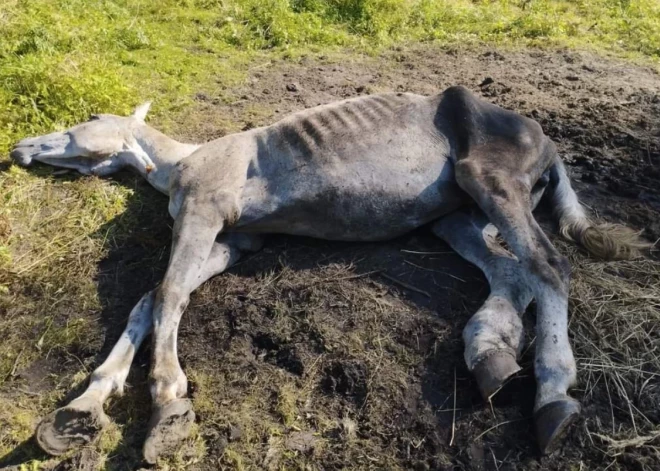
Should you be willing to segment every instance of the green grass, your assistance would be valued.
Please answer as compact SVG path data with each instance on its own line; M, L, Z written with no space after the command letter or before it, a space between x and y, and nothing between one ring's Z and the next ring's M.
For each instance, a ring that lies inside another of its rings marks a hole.
M660 5L654 0L594 0L570 1L524 0L515 1L417 0L164 0L158 2L123 0L4 0L0 6L0 125L0 155L18 138L80 121L95 111L122 113L141 100L154 98L157 114L171 114L190 104L195 87L212 85L220 92L240 79L241 71L255 54L281 55L346 46L370 51L400 42L433 40L449 44L478 42L547 45L564 45L608 49L619 53L650 57L655 60L660 56Z

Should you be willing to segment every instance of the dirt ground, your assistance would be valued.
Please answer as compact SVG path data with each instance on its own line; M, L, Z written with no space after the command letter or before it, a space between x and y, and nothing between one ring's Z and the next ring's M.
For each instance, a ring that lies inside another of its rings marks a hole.
M571 332L581 380L573 395L582 402L584 412L557 453L540 458L533 436L533 308L526 316L529 346L522 358L523 371L488 405L481 397L463 361L461 330L489 293L483 275L423 229L391 242L367 244L338 243L283 236L271 236L265 248L204 285L193 296L180 328L179 349L198 417L197 431L178 458L163 467L198 469L288 469L323 470L401 469L430 470L469 469L504 470L660 469L660 372L656 349L660 349L659 265L654 258L641 262L599 263L569 245L556 241L574 264L574 279L571 295ZM602 218L640 229L651 242L660 237L660 76L653 69L585 53L493 50L446 50L418 47L384 53L380 57L309 57L254 66L244 85L220 96L212 90L198 90L198 106L172 127L175 137L192 141L209 140L233 131L271 123L290 112L343 98L389 90L432 94L459 83L497 104L537 119L558 145L582 200ZM127 243L100 263L97 279L104 312L96 313L100 341L75 355L97 365L114 343L133 304L160 280L166 264L170 233L165 199L135 177L123 175L117 179L135 187L140 197L127 209L140 219ZM139 455L149 411L147 379L149 349L143 346L131 372L129 393L111 403L106 410L119 426L123 438L104 464L109 469L138 469ZM25 399L58 383L72 359L54 357L16 373L14 394ZM93 447L56 465L60 469L95 469L97 456ZM19 451L0 462L12 466L32 453Z

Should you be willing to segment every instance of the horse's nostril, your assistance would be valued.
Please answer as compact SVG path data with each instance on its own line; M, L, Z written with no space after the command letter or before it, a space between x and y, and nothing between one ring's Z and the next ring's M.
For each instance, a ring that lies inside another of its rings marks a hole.
M27 166L31 164L32 160L30 153L24 149L16 148L10 154L10 158L18 164L23 166Z

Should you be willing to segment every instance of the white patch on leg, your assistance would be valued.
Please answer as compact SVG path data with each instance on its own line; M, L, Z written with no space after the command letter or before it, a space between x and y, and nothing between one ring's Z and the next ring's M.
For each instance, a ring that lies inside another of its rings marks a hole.
M521 319L509 300L496 296L490 296L478 312L474 314L463 330L463 337L465 344L465 360L469 370L472 371L477 364L495 351L507 351L516 359L523 345L523 328Z
M549 289L545 289L541 298L538 303L537 314L537 337L535 367L535 373L537 381L537 395L535 405L535 410L555 400L566 398L568 389L576 383L576 365L568 337L567 312L567 301L564 297Z
M140 300L130 313L127 325L108 357L94 372L91 377L89 386L82 396L94 397L101 403L105 402L110 395L115 394L121 395L135 354L140 345L152 328L152 311L154 299L154 292L149 292Z

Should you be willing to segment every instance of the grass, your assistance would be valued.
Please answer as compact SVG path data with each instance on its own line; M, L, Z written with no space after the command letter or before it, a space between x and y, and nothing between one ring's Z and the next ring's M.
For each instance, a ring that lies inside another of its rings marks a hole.
M130 193L129 189L95 180L56 181L44 176L30 175L22 170L13 167L0 174L0 188L1 198L0 217L8 221L11 227L0 242L5 250L5 256L0 262L0 304L6 314L3 318L4 341L0 345L0 384L11 376L12 371L55 349L65 349L75 344L94 346L94 340L87 336L88 319L85 314L99 308L94 279L95 266L91 262L104 253L103 248L113 238L118 226L109 226L103 231L103 225L123 212L125 199ZM49 309L41 317L12 315L13 307L36 308L36 299ZM58 315L61 305L73 311L65 319ZM18 341L29 332L35 340L27 344ZM17 343L22 344L20 358L15 349Z
M484 43L598 48L657 60L660 55L660 5L653 0L592 0L570 1L529 0L514 1L422 0L164 0L160 2L117 0L5 0L0 7L0 132L0 154L4 154L15 140L26 135L73 124L87 118L91 112L125 113L141 100L154 99L156 112L163 120L191 104L195 88L211 86L217 95L240 80L255 55L278 56L347 47L369 51L404 42L437 41L446 44Z
M598 420L589 427L589 434L597 437L607 450L617 451L618 440L612 438L627 438L658 434L657 423L645 415L649 412L646 402L657 393L657 376L660 363L658 336L660 324L660 266L654 260L627 261L612 263L595 262L580 256L575 248L561 243L563 253L569 253L573 274L571 290L572 333L574 338L575 354L582 380L586 401L604 384L609 397L609 422L607 429ZM624 421L632 430L622 431Z

